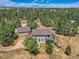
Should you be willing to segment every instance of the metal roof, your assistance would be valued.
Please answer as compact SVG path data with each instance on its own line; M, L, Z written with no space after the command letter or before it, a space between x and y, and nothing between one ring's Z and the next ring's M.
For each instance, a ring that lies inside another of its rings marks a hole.
M24 32L22 33L27 32L31 31L30 27L20 27L16 28L17 32L19 33Z
M46 36L47 35L52 35L50 30L48 29L33 29L32 32L33 37L35 35L42 35L40 36L44 35Z

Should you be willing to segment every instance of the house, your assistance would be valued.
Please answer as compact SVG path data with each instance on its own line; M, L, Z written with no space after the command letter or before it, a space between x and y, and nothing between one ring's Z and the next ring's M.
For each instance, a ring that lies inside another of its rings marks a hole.
M35 37L36 38L38 43L45 43L46 41L46 39L52 39L52 35L50 30L48 29L33 29L32 32L32 37Z
M16 29L16 33L17 32L19 36L23 36L27 37L25 36L31 37L35 37L36 38L38 43L45 43L46 41L46 39L51 39L52 37L51 31L48 29L32 29L28 26L27 26L26 22L22 21L21 23L21 27L17 27Z

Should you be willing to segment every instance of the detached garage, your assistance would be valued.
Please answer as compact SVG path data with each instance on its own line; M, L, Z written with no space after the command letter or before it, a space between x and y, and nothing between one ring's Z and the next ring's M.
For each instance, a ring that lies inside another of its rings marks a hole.
M17 29L16 27L16 32L17 32L19 36L27 36L30 32L30 30L31 32L30 27L18 27Z

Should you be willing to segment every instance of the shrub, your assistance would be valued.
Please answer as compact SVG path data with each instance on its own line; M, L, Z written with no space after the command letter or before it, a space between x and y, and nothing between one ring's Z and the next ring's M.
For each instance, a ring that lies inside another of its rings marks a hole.
M36 38L26 38L24 42L24 44L27 50L33 55L37 55L39 52L38 44L37 43Z
M66 48L65 53L66 55L70 55L71 53L71 46L69 44Z
M46 53L50 55L52 54L53 50L53 46L51 41L49 40L47 41L46 42Z

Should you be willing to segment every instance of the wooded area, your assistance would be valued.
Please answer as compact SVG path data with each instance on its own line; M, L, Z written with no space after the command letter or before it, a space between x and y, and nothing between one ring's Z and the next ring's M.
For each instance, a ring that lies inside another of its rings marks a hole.
M38 26L36 22L34 21L39 19L40 19L40 20L42 24L43 25L47 27L53 27L51 28L57 32L57 33L67 35L73 34L73 35L77 33L78 32L79 20L79 9L77 8L68 8L64 9L63 7L63 9L57 8L58 9L54 8L53 9L49 8L51 9L42 8L38 9L40 8L6 8L4 9L0 9L0 20L8 20L12 22L15 27L21 26L20 25L20 21L23 20L27 20L28 26L33 27L31 28L36 28Z
M17 28L21 26L21 20L26 20L27 22L27 26L28 26L32 29L34 29L38 27L37 21L38 23L39 21L39 19L42 25L43 26L48 27L46 28L51 27L52 29L50 30L57 32L54 34L57 34L69 37L69 38L67 45L67 46L64 52L66 55L71 55L72 50L71 49L71 45L68 45L69 43L70 38L71 40L71 37L78 35L79 35L79 30L78 32L79 28L78 30L79 26L79 8L64 8L66 9L62 8L64 9L57 8L56 10L56 8L50 9L52 8L46 9L48 8L39 8L41 9L37 8L4 8L0 9L0 45L4 46L2 47L7 47L14 44L14 43L18 37L17 33L15 32L15 28ZM39 46L36 40L36 38L26 38L25 40L23 39L24 40L24 44L25 48L27 48L26 50L30 52L32 56L33 55L37 55L39 52ZM56 48L53 46L57 46L58 42L57 43L56 45L54 41L55 40L56 40L54 37L57 37L54 35L52 35L53 37L53 42L49 39L50 40L46 42L45 51L50 57L53 53L54 48ZM61 38L60 40L62 40Z

